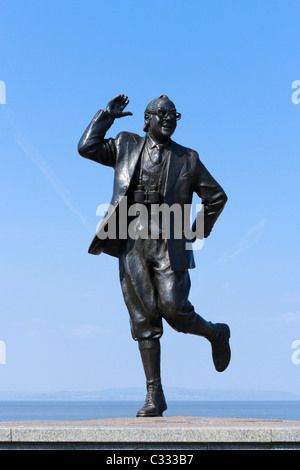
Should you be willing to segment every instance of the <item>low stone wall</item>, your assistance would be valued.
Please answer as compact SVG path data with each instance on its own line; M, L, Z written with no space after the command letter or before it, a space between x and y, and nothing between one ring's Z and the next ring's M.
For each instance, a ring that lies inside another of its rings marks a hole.
M300 449L300 421L293 421L217 418L185 417L163 417L161 418L125 418L74 422L58 422L0 423L0 449L95 449L118 450L187 450L244 449Z

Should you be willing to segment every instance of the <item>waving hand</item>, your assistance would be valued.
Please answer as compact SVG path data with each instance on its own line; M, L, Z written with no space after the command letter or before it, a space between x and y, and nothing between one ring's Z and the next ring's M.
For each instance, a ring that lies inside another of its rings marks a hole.
M114 119L116 118L120 118L126 116L130 116L134 115L132 113L128 111L124 112L123 110L125 109L129 102L129 100L127 96L120 94L122 95L118 95L109 102L106 108L106 110Z

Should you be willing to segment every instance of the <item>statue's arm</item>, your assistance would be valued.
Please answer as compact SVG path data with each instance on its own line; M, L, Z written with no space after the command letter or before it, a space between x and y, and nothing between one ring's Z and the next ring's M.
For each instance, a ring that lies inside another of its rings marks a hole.
M115 159L116 153L113 139L104 139L106 133L115 120L104 110L99 110L94 117L83 134L78 144L78 153L83 157L94 161L98 163L113 167L115 166Z
M114 167L116 159L116 151L114 143L114 139L105 139L105 134L111 126L116 118L132 115L132 112L123 112L123 110L127 105L129 101L128 98L123 95L119 95L112 99L108 104L105 110L99 110L94 117L82 136L78 144L78 153L83 157L108 166Z
M204 206L204 238L207 238L210 234L215 223L223 210L228 198L221 186L216 181L197 157L194 181L194 190L201 199ZM195 230L197 220L197 216L192 229Z

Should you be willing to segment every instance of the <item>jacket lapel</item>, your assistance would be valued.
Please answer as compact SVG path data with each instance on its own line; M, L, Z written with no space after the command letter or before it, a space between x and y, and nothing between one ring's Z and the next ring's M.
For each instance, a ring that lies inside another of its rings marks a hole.
M171 144L171 149L168 168L167 176L166 191L165 195L167 195L175 183L177 179L183 164L185 161L184 157L183 159L184 152L182 147L176 143L172 141Z
M130 182L133 176L135 168L137 164L139 157L141 154L145 141L145 137L143 137L138 140L138 142L129 142L127 143L128 147L126 152L127 162L128 182Z

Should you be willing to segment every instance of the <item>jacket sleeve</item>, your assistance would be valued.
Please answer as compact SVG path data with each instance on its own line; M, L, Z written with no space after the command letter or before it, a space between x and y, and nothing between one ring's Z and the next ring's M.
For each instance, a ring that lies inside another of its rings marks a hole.
M228 199L227 196L222 188L215 180L202 163L197 156L197 160L196 165L193 189L202 200L204 208L204 229L203 234L205 239L209 236L215 223L223 210ZM193 226L193 231L195 231L196 225L202 218L197 216Z
M105 111L99 110L96 114L83 134L78 144L78 153L83 157L104 165L109 166L114 168L116 160L116 150L114 142L114 139L104 139L106 133L115 120Z

